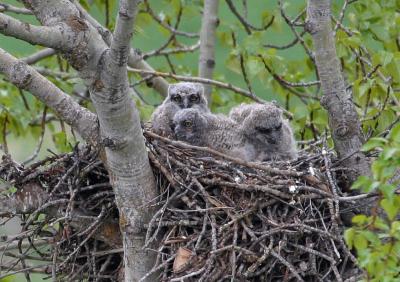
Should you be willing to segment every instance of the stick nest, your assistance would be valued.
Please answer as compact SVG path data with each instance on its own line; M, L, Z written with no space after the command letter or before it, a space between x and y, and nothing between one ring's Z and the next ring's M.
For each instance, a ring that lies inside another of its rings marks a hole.
M142 280L156 274L161 281L342 281L360 274L355 258L343 241L344 221L343 213L351 215L356 203L362 196L350 196L340 189L339 179L344 169L334 164L332 153L318 142L308 145L301 152L298 160L290 162L248 163L226 156L207 148L200 148L158 136L150 132L145 132L146 142L160 195L148 206L156 211L146 227L146 248L157 255L155 266ZM22 254L47 262L41 270L51 277L62 277L68 281L77 281L87 279L91 281L114 281L120 279L123 271L121 240L118 231L118 211L114 202L114 196L106 170L98 159L98 154L90 147L76 148L72 153L55 155L26 167L18 165L9 158L4 158L0 170L0 177L18 188L12 196L17 207L17 213L22 213L22 232L17 237L7 238L9 245L25 244L25 249L19 248L15 251L0 250L19 262L6 268L11 273L21 261ZM26 204L26 192L29 188L31 200Z

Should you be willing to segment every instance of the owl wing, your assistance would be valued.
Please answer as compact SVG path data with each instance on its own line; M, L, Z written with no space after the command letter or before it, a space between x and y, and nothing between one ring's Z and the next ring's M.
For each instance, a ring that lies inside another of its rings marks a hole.
M232 108L229 114L229 118L230 118L235 121L240 123L241 122L249 115L253 106L253 104L242 104L238 106L233 108Z
M171 103L167 103L165 104L161 104L154 112L151 119L152 127L153 131L160 135L169 136L173 135L172 126L171 128L172 124L173 118L178 109L176 105L174 105Z
M208 143L210 147L214 148L219 151L228 152L244 144L244 139L243 141L244 136L240 132L237 123L233 121L229 118L222 116L214 116L214 118L210 123L209 129L205 136L208 138Z

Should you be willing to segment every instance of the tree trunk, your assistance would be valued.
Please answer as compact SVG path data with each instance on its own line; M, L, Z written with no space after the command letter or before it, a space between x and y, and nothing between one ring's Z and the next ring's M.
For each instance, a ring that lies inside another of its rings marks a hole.
M218 8L219 0L205 0L204 3L203 15L200 36L200 46L199 69L199 77L205 78L212 79L214 67L215 67L215 50L216 34L216 30L218 23ZM209 104L211 104L211 85L207 84L203 84L205 92L206 97Z
M143 225L149 222L152 213L147 206L156 196L155 182L149 162L140 123L139 114L133 102L128 94L130 90L127 75L127 64L129 53L129 46L133 28L133 24L136 13L136 7L139 1L127 1L121 0L117 23L111 45L111 50L105 58L99 82L93 85L91 93L92 100L99 118L101 132L106 148L107 164L110 175L111 183L115 191L117 205L119 209L120 225L123 237L125 272L125 281L137 281L147 273L153 266L155 253L148 253L143 249L146 232Z
M331 25L331 0L308 0L306 28L308 32L312 35L315 51L315 60L324 96L321 99L321 105L328 111L329 117L329 124L336 151L340 159L345 159L342 164L356 171L349 173L349 181L352 182L360 175L368 175L370 172L368 163L366 158L360 149L364 141L364 137L361 130L361 124L353 102L350 92L346 91L345 83L341 72L341 68L339 60L336 54L335 40Z
M37 18L44 26L51 27L57 26L56 31L61 30L64 37L64 44L58 49L78 72L80 76L88 86L91 97L99 119L100 127L101 142L105 149L107 159L106 165L110 175L110 180L116 196L116 200L120 215L120 226L122 233L124 249L125 275L125 281L137 281L149 271L153 265L154 257L143 250L145 235L144 225L151 216L151 211L146 206L156 195L156 186L148 158L140 123L138 112L133 102L128 95L130 90L127 74L127 65L130 48L130 42L133 32L133 24L136 12L136 6L139 1L120 1L120 8L114 35L111 41L111 48L103 39L96 28L80 16L78 9L72 2L65 0L53 0L31 1L25 0L25 5L32 10Z

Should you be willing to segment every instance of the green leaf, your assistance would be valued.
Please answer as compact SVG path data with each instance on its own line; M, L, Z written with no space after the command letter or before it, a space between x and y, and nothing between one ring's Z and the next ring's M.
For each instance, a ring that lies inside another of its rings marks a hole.
M353 247L354 237L355 233L355 229L354 228L350 228L346 230L345 230L344 234L344 238L346 243L349 247L351 250Z
M377 147L381 147L387 143L388 142L385 138L379 137L372 137L374 138L370 138L367 143L362 146L362 150L364 151L368 151Z
M400 83L400 59L394 59L387 65L386 69L395 82Z
M252 77L258 74L262 71L264 71L264 65L260 61L258 58L250 57L247 61L246 65L249 73Z
M383 192L384 196L387 200L393 200L394 196L394 190L397 188L393 185L388 184L384 183L386 184L381 184L381 186L379 188L380 191Z
M396 235L400 235L399 232L400 234L400 221L394 221L393 223L392 221L391 230L391 234Z
M259 50L262 45L262 33L258 31L255 32L254 32L249 36L248 36L245 38L243 48L248 52L254 54L254 53L258 53Z
M349 47L355 48L359 48L360 47L362 42L360 38L356 36L350 36L352 37L348 37L343 39L343 43Z
M236 54L233 54L231 51L231 54L230 54L225 62L226 67L230 70L238 74L242 74L239 60Z
M390 201L389 199L383 199L380 204L383 209L384 209L388 216L389 220L393 220L397 214L400 207L397 206L394 201Z
M380 51L380 52L375 54L373 57L372 61L374 65L378 65L379 64L383 66L384 68L387 64L391 63L394 57L393 53L384 51Z
M365 237L364 236L362 230L361 232L355 235L354 238L354 244L355 248L359 251L359 250L363 250L367 248L368 244L368 243Z
M352 185L351 189L359 189L365 187L369 187L372 183L371 179L370 179L366 176L360 176Z
M374 221L374 227L384 231L389 231L389 227L387 223L381 218L380 217L376 217Z
M389 137L390 139L400 143L400 123L399 123L393 127L390 133Z
M400 148L392 147L388 147L390 148L385 148L381 154L381 155L384 160L388 160L397 154L400 153Z
M362 225L368 222L368 219L366 215L360 214L361 215L357 215L352 218L352 222L359 225Z

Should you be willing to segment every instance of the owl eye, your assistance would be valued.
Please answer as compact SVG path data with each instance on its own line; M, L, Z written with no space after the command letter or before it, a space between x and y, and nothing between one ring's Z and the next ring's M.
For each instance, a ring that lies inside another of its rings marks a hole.
M179 103L183 100L182 99L180 95L176 95L172 97L172 100L175 102Z
M193 121L188 120L184 121L184 126L188 128L192 127L193 123L191 122Z
M269 134L271 133L271 129L269 128L256 127L256 130L263 134Z
M193 102L199 102L200 99L198 95L191 95L190 97L190 101Z

